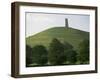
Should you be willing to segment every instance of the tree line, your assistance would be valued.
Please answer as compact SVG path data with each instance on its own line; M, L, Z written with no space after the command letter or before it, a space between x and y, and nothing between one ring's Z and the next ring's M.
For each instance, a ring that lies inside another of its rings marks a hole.
M46 49L46 47L42 45L37 45L33 47L31 47L28 45L26 45L26 65L27 67L33 65L31 66L38 65L42 66L45 65L61 65L65 64L69 65L78 64L85 64L89 63L89 40L84 39L81 43L80 41L79 47L77 52L72 45L67 42L63 42L63 43L57 39L55 38L54 38L49 45L48 49Z

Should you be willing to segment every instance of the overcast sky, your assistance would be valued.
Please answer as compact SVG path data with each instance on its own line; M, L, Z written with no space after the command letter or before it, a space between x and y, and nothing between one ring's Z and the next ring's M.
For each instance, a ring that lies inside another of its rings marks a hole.
M84 31L85 31L89 32L89 28L90 16L88 15L83 15L69 14L56 14L42 13L26 13L26 37L36 34L47 29L54 27L64 27L65 25L65 18L69 19L68 20L69 27L70 27Z

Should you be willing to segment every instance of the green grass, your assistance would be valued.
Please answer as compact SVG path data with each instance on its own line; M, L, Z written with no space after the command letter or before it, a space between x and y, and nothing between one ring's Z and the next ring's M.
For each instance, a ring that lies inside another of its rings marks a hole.
M52 28L44 31L32 36L27 37L26 40L26 44L32 47L34 47L36 45L44 45L48 50L49 43L51 43L52 39L55 38L59 39L61 42L65 42L64 41L68 42L72 45L73 45L75 49L78 49L78 46L80 42L84 39L89 39L89 32L81 31L76 29L63 27L54 27L56 28Z

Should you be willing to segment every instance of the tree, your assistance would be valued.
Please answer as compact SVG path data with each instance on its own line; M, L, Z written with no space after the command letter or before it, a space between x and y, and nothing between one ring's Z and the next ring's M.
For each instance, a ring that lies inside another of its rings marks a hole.
M67 50L73 49L73 46L67 42L65 40L63 44L64 44L64 49Z
M47 63L48 59L48 52L44 46L40 45L35 45L37 46L33 47L32 52L32 57L33 63L35 63L39 65L45 65Z
M26 45L26 66L30 66L28 65L32 64L32 48L28 45Z
M78 61L80 61L81 64L84 64L89 62L89 40L85 39L81 42L80 41L79 48Z
M65 50L64 53L66 54L66 58L67 64L75 64L77 60L77 54L75 50L71 49L69 50Z
M67 42L64 42L64 53L66 56L66 60L67 64L75 64L77 60L77 54L72 45Z
M65 62L66 58L66 56L64 54L64 49L63 45L58 39L54 38L50 44L48 57L49 63L52 65L56 65L63 64Z

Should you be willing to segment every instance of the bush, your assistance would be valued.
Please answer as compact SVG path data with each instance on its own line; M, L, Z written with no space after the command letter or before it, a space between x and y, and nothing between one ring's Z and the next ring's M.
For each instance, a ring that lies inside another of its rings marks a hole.
M33 47L32 52L32 57L33 63L35 63L41 65L45 65L47 63L48 59L47 56L48 58L48 52L44 46L40 45L35 45L37 46Z

